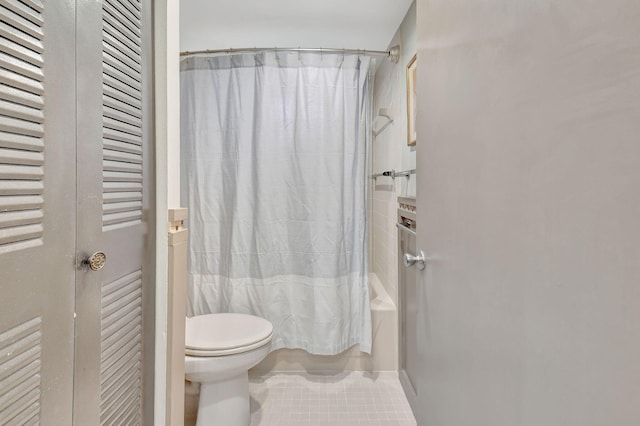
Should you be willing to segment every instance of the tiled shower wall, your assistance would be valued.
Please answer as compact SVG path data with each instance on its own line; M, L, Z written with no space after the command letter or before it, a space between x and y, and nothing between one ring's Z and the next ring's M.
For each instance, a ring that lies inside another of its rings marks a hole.
M416 5L414 1L389 46L401 45L401 57L397 65L384 59L377 70L374 91L374 117L379 108L392 108L394 122L373 139L371 173L378 173L389 170L401 171L415 168L415 147L407 147L407 109L406 86L406 68L416 51ZM415 174L408 179L403 177L394 179L383 177L371 182L370 227L370 269L380 280L393 300L397 305L398 283L398 267L396 217L398 196L414 197L416 192ZM374 118L374 129L380 128L385 121L384 117Z

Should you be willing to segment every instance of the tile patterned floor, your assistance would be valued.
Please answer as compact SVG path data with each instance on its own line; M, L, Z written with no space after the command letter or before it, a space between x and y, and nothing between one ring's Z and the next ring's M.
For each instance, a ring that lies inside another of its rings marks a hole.
M416 422L396 374L392 373L375 373L352 372L333 375L318 375L306 373L272 373L262 376L250 376L251 414L251 426L301 426L322 425L343 426L360 425L383 426L415 426Z

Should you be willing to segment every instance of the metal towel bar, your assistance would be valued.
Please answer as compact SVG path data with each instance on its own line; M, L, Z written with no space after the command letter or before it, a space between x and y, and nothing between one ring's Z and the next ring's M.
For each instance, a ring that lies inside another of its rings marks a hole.
M376 179L378 177L391 177L393 180L397 177L401 177L401 176L409 178L411 174L415 174L416 173L416 169L412 169L403 171L399 172L394 171L396 170L385 171L381 173L373 174L370 176L372 179Z
M410 228L401 223L396 223L396 227L400 230L404 232L406 232L414 236L416 236L416 232Z

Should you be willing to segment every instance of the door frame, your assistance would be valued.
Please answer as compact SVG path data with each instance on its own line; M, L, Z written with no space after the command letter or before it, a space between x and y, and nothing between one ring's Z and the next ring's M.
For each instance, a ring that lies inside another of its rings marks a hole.
M180 207L180 89L179 79L180 0L156 0L152 2L153 30L153 80L154 128L152 137L154 141L155 175L155 238L153 258L155 265L154 305L152 321L155 325L155 333L145 336L145 344L149 343L148 347L155 346L154 364L145 366L145 374L153 378L153 395L148 395L145 391L145 419L153 419L153 425L167 425L166 409L169 405L167 388L168 354L167 329L170 319L168 315L168 238L164 237L168 231L168 209Z

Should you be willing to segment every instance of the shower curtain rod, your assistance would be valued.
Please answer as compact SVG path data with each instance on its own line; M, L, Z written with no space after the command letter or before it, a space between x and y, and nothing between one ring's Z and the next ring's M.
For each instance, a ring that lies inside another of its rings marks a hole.
M324 48L281 48L277 47L269 48L235 48L193 51L184 51L179 53L181 57L186 56L206 54L214 55L219 54L247 53L268 51L297 52L308 52L348 54L356 54L372 56L385 56L394 63L398 62L400 55L400 46L398 45L392 47L387 51L362 50L358 49L346 49Z

